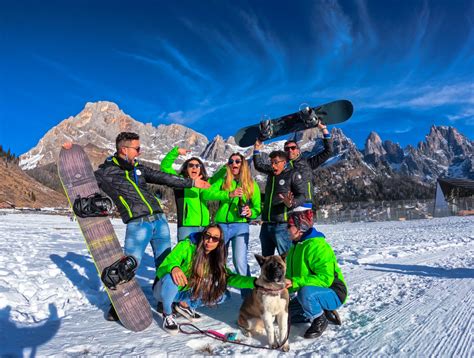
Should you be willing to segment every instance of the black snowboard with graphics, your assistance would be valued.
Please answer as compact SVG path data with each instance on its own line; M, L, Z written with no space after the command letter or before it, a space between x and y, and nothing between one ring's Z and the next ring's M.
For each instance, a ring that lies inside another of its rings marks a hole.
M99 192L99 188L95 178L92 166L86 154L79 145L73 145L71 149L62 149L59 156L58 167L59 176L71 207L78 196L82 198L90 197ZM104 269L123 258L124 254L111 223L108 217L80 217L76 215L76 217L90 253L100 277ZM113 289L105 288L122 324L126 328L133 331L141 331L145 329L151 324L153 319L150 305L136 279L134 278L127 282L119 284Z
M263 140L273 139L277 137L311 128L317 127L318 123L321 122L327 125L335 124L343 122L349 119L353 113L353 106L351 102L347 100L339 100L315 107L305 107L301 110L295 113L269 120L270 130L262 138L262 133L260 124L251 125L241 129L234 135L236 144L242 147L247 147L253 145L258 137Z

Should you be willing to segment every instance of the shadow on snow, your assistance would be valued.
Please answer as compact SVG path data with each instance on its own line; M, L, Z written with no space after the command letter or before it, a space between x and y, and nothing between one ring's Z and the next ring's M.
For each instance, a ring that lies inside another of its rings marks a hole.
M372 266L377 268L368 268L368 270L387 272L391 272L396 273L409 275L424 276L446 278L456 279L469 278L474 278L474 269L468 268L451 268L451 269L439 267L433 267L421 265L411 265L389 264L378 264L373 263L369 264L363 264L366 266Z
M11 306L6 306L0 310L0 356L5 357L22 357L26 355L25 349L30 351L30 357L35 357L37 352L37 348L50 340L55 336L59 329L62 321L58 318L57 309L54 304L49 304L49 310L50 314L48 319L37 325L30 325L22 327L11 319Z

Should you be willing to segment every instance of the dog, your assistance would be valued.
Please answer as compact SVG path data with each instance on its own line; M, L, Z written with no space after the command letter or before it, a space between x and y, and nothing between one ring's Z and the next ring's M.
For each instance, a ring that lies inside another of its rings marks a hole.
M289 330L288 321L288 315L289 295L285 282L286 265L285 261L286 255L282 256L277 255L265 257L258 255L254 255L261 268L261 273L255 282L255 287L252 291L252 294L246 297L240 309L238 321L239 326L245 335L250 336L256 333L268 336L269 346L275 349L281 345L281 349L286 352L289 351L288 334ZM276 337L274 325L275 317L279 328L279 338Z

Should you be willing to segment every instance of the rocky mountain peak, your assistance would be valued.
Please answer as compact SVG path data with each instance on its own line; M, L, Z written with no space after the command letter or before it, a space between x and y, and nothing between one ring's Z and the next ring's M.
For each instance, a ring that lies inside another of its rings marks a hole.
M137 121L123 112L115 103L104 101L87 103L83 110L75 116L67 118L47 132L34 148L20 156L20 165L22 169L30 169L56 162L61 146L65 142L72 141L83 146L92 143L95 147L94 151L100 161L115 152L115 138L120 132L129 131L137 133L140 137L143 150L142 159L149 161L159 162L167 151L176 146L185 147L199 153L204 149L208 142L207 138L191 129L177 124L154 126L150 124L145 124Z
M383 145L382 141L380 137L376 132L372 131L366 140L365 145L364 154L364 158L368 163L374 164L379 162L385 157L387 153Z

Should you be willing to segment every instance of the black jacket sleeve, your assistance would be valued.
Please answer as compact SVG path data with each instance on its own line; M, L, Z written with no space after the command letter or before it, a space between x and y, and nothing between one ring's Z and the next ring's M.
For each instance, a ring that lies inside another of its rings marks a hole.
M313 170L315 169L325 162L333 153L333 140L324 138L323 141L324 149L319 153L307 159L311 169Z
M255 151L253 156L254 166L256 170L262 173L267 174L273 174L273 170L270 159L267 153L266 153L259 151Z
M178 176L173 175L156 170L150 168L145 166L139 168L142 169L144 173L144 177L147 183L157 184L164 185L174 188L189 188L193 186L193 180L189 178L185 178Z
M303 180L301 173L296 170L292 170L291 177L291 192L293 193L294 199L294 207L296 207L302 205L306 200L306 195L307 190L306 185L307 187L307 181Z

